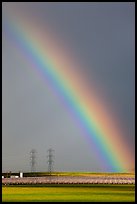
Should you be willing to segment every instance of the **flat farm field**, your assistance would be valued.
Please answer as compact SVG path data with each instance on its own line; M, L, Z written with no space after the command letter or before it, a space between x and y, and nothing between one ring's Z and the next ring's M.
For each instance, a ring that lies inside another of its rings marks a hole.
M135 185L126 185L122 184L118 185L108 184L50 184L40 185L34 184L36 185L14 185L2 186L2 202L135 202Z

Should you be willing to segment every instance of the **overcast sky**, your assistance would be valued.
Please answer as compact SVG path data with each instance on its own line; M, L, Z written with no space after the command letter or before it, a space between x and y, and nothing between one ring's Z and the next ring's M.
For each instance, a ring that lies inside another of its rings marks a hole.
M83 65L83 70L88 73L89 79L92 77L100 89L103 95L118 119L123 130L126 134L125 138L128 142L131 149L135 151L135 123L134 119L135 115L135 94L134 96L135 87L135 3L128 2L124 3L71 3L23 2L5 2L2 4L3 20L4 25L5 19L9 11L17 19L20 12L27 18L34 23L36 19L44 26L46 21L56 33L58 37L68 46ZM33 147L37 150L36 167L37 171L48 171L47 155L47 151L50 147L54 149L55 160L54 167L55 171L105 171L88 146L87 142L78 128L74 123L60 102L37 75L29 69L30 64L14 46L8 37L3 32L2 45L2 171L30 171L30 152Z

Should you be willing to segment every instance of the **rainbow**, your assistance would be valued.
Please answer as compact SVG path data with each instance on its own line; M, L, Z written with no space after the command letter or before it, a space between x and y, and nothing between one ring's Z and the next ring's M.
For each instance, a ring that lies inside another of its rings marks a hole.
M6 15L3 25L4 35L11 38L14 44L23 54L30 63L32 68L36 70L39 75L41 75L46 84L59 99L65 108L71 115L77 126L81 130L83 135L88 142L97 159L107 171L120 172L128 171L133 160L133 156L124 139L124 137L115 117L108 109L104 99L100 97L99 98L95 84L88 84L83 72L79 69L80 65L76 61L69 53L67 49L63 49L63 45L61 41L59 43L58 37L52 33L49 26L43 28L39 25L35 26L34 22L29 23L28 19L22 18L15 19L10 16L8 19Z

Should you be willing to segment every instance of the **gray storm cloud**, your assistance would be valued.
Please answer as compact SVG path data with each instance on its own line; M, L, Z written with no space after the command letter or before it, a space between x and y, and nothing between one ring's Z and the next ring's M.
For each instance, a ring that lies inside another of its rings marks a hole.
M134 119L135 109L134 105L135 97L134 93L135 89L135 78L134 80L135 69L135 4L130 2L120 3L55 3L39 2L35 3L31 2L4 2L2 5L3 20L10 9L13 13L20 10L26 16L31 16L31 19L37 19L44 27L45 21L56 30L61 39L70 47L84 66L83 68L90 78L93 74L95 82L100 86L103 95L108 101L119 120L123 128L126 132L125 140L127 140L134 155L135 147L135 123ZM93 153L88 147L88 143L67 113L62 107L59 101L49 90L41 79L29 69L29 64L13 46L12 42L4 36L3 31L2 46L2 171L30 171L30 152L33 147L37 150L37 163L36 167L37 171L47 171L48 167L47 160L47 151L51 146L55 151L55 160L54 169L57 171L105 171Z

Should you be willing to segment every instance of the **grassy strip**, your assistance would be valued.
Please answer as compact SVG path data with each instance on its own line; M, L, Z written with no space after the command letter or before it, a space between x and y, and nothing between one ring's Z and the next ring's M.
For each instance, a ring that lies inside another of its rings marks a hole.
M133 176L134 178L135 174L133 173L112 173L102 172L104 173L100 172L52 172L51 176L131 176L131 177ZM24 172L23 175L25 177L35 177L33 176L38 177L47 176L51 175L47 172ZM13 172L9 173L3 173L1 174L5 177L10 177L12 175L18 175L19 177L19 173Z
M52 185L52 188L48 186L39 187L37 186L27 186L23 187L21 186L16 187L14 186L2 187L2 202L134 202L135 200L135 190L134 185L128 186L130 185L94 185L92 184L83 186L83 184L81 185L69 185L69 186L65 184L59 184L58 187Z
M66 184L68 183L64 184L65 183L59 184L53 184L55 183L51 184L53 183L49 184L39 184L35 183L37 184L10 184L5 186L8 187L79 187L77 188L82 187L99 187L97 188L101 187L110 188L115 188L120 187L120 189L122 185L122 188L126 188L130 189L131 186L131 189L135 190L135 185L133 184L123 184L125 185L121 184ZM2 187L5 187L4 183L3 185L2 183Z

